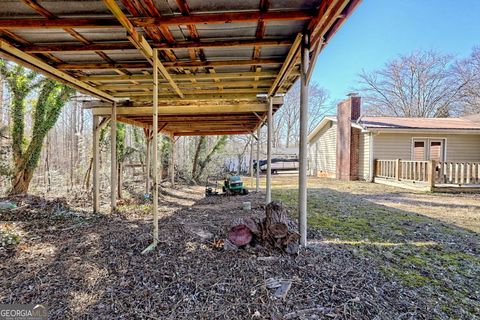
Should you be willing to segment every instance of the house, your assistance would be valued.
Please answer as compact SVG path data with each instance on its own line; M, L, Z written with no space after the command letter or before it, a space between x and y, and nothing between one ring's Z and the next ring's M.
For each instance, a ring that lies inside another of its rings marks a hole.
M436 178L439 182L459 184L458 179L463 178L480 184L480 121L479 117L453 118L413 118L391 117L373 117L361 116L361 100L359 96L353 95L337 105L337 116L325 116L308 136L309 146L309 169L311 175L331 177L343 180L362 180L373 181L375 176L384 178L390 176L399 180L403 174L405 180L419 180L414 178L421 177L426 179L428 160L434 160ZM386 165L387 174L378 175L377 170ZM397 160L402 162L396 168ZM455 182L455 173L459 176Z

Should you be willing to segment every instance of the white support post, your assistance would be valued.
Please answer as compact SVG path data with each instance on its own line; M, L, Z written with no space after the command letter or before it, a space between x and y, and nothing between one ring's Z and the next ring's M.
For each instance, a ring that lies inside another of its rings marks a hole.
M110 180L111 186L111 210L113 213L116 209L117 189L117 165L116 142L117 120L117 109L116 104L117 103L113 102L112 107L110 123L111 127L111 182Z
M258 194L259 190L260 174L260 168L259 164L260 156L260 133L261 127L260 125L257 129L257 141L256 160L256 191Z
M159 92L158 83L158 49L153 49L153 113L152 118L153 128L152 132L153 136L153 151L152 149L153 156L152 163L153 171L152 173L153 177L152 181L153 195L152 199L153 227L153 241L141 254L145 254L155 249L158 243L159 232L158 221L158 164L157 166L158 158L158 90Z
M308 115L308 84L307 73L309 66L309 36L305 33L302 38L301 57L301 73L300 110L300 126L299 149L299 210L299 218L300 240L301 246L306 247L307 243L307 161L307 157Z
M253 158L254 140L255 140L254 137L253 132L250 137L250 150L249 165L250 183L250 188L253 188Z
M172 135L171 140L172 148L170 158L170 174L171 184L173 188L175 184L175 170L174 166L175 162L175 140L173 136Z
M93 156L93 176L92 180L93 194L93 212L98 214L100 205L99 200L99 116L93 116Z
M151 131L150 129L146 131L146 161L145 159L146 171L145 169L146 177L145 175L146 181L145 190L145 194L149 194L150 192L150 186L151 166L150 168L151 162Z
M268 205L271 201L271 179L272 181L271 172L271 161L272 145L273 121L272 117L273 113L273 97L269 97L269 104L267 118L267 155L267 164L266 187L266 202Z

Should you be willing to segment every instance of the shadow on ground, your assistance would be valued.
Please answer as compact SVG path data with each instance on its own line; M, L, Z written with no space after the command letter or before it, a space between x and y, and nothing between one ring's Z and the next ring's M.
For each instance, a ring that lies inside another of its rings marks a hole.
M376 268L392 282L399 281L402 286L400 290L401 298L404 302L411 300L410 316L425 318L435 317L442 318L473 318L480 313L480 295L478 281L480 277L480 234L421 214L374 203L368 199L377 199L379 195L352 194L327 188L313 188L309 191L309 201L308 205L310 233L311 238L319 239L313 243L348 246L354 253L368 258L376 264ZM281 190L274 190L274 196L280 199L290 207L291 211L295 216L298 192L294 190ZM429 201L422 201L421 205L429 205ZM388 200L392 200L389 193Z
M244 197L227 197L201 198L202 187L181 192L177 189L167 191L172 197L160 200L166 210L160 213L160 242L156 251L145 256L140 254L151 242L151 224L148 205L139 203L129 204L120 208L121 215L82 216L65 222L57 229L53 220L40 224L38 219L13 218L9 221L23 231L25 241L0 262L0 303L46 303L53 319L93 318L230 319L266 318L271 319L293 318L306 319L330 318L334 319L473 318L478 312L479 290L476 281L479 277L478 234L413 213L375 204L358 196L325 188L309 190L309 214L311 246L295 258L276 253L273 259L259 260L256 256L266 254L252 250L227 252L213 248L210 242L216 238L223 238L229 225L234 218L246 215L261 215L263 211L263 194L254 194ZM265 280L272 277L292 280L293 284L285 300L275 300L265 286ZM274 190L274 197L282 200L295 212L296 190ZM240 209L242 201L252 201L253 212L245 212ZM61 212L76 212L67 205L62 206ZM175 197L188 202L174 202Z

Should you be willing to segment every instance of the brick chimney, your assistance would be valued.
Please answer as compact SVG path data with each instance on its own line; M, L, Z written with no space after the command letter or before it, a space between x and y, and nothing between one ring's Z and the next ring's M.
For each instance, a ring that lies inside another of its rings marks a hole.
M361 97L354 93L349 94L347 99L339 103L337 107L337 142L336 165L336 178L340 180L358 180L359 172L359 155L360 129L352 128L351 123L359 119L361 111Z

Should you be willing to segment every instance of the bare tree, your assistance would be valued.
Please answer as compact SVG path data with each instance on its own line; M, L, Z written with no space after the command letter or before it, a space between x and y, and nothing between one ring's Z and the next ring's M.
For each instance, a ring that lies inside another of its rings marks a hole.
M456 62L453 69L457 79L458 83L462 85L461 96L463 104L462 114L473 114L480 113L480 47L474 47L471 55L467 58Z
M298 145L299 127L300 95L300 83L297 81L285 97L284 104L275 115L274 120L274 140L276 140L278 146L282 145L281 140L286 148ZM309 88L309 130L311 130L326 113L327 109L325 104L329 97L327 91L316 83L312 82Z
M418 51L402 56L389 62L381 69L371 72L363 71L360 75L361 91L364 97L368 112L375 115L411 117L447 117L458 113L459 99L464 83L457 80L451 68L453 60L450 55L445 55L432 51Z

